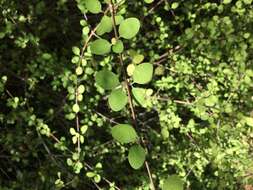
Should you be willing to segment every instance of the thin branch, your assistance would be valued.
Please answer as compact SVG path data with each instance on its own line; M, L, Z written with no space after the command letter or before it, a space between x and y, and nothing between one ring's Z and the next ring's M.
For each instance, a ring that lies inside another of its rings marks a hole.
M157 3L149 10L147 15L154 11L155 8L159 6L159 5L165 1L166 0L161 0Z
M121 66L123 72L123 76L125 83L126 88L128 96L128 100L131 114L132 118L135 128L137 128L137 120L134 108L132 95L131 94L131 90L129 82L127 78L126 70L125 70L123 61L123 57L122 53L120 53L119 58ZM116 40L118 40L118 33L116 28L115 11L114 5L112 1L113 0L110 0L110 9L112 17L113 27L115 35ZM149 165L147 161L145 161L146 170L147 170L150 182L151 188L153 190L155 190L154 182L153 181L152 176ZM141 142L144 146L145 144L142 138L141 137Z

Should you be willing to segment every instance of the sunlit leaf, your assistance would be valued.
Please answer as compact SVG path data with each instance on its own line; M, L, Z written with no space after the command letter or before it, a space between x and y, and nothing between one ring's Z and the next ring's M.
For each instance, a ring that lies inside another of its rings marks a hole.
M111 129L111 132L114 139L121 143L127 143L134 142L136 141L138 137L136 132L134 128L131 125L127 124L119 124L115 126Z
M145 151L140 145L136 145L132 146L129 150L128 158L129 164L130 164L132 168L137 169L141 168L141 167L145 161L146 152Z
M136 18L128 18L121 22L119 28L119 32L120 36L126 39L130 39L134 37L139 32L140 26L140 21Z

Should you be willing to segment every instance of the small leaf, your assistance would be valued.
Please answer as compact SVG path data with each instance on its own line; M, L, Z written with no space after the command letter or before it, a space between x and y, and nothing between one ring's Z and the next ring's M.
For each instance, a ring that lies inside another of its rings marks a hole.
M87 125L83 125L81 128L81 134L85 134L88 129L88 126Z
M70 128L70 133L71 135L75 135L76 133L75 129L74 128Z
M78 66L75 71L77 75L81 75L83 72L83 71L82 67Z
M252 128L253 126L253 118L249 117L244 117L245 120L247 125L251 126Z
M124 46L122 41L120 40L118 40L115 45L112 46L112 48L113 52L118 53L122 53L124 49Z
M144 56L140 54L136 54L133 58L133 62L136 64L137 64L141 63L144 59Z
M114 139L121 143L127 143L134 142L136 141L138 137L136 132L134 128L131 125L127 124L119 124L115 126L111 129L111 132Z
M95 41L91 43L90 48L91 48L91 52L96 55L103 55L109 53L111 50L111 45L107 40L103 39L99 39L95 40Z
M141 105L142 107L146 107L146 100L147 102L146 95L146 89L142 88L132 88L132 90L133 96L137 103Z
M176 175L173 175L171 176L165 180L164 184L163 185L162 190L183 190L183 182L180 177Z
M80 54L80 49L78 47L74 46L72 49L72 51L75 55L79 56Z
M115 17L115 21L116 23L114 24L118 25L124 20L123 16L119 15L118 15L116 16Z
M231 3L232 0L224 0L223 2L224 4L228 4Z
M101 180L101 176L100 175L96 175L94 178L95 183L99 183Z
M139 145L135 145L131 147L129 151L128 158L129 164L130 164L132 168L137 169L141 168L141 167L143 164L144 163L146 154L144 149Z
M117 75L110 71L106 69L102 69L104 70L98 72L95 77L95 80L97 84L101 87L106 90L109 90L114 88L118 86L119 84L119 80Z
M129 64L127 67L127 74L130 76L132 76L135 69L135 65L133 64Z
M153 74L153 65L149 63L143 63L139 65L135 68L133 75L133 79L135 83L141 84L145 84L151 81Z
M136 18L128 18L121 22L120 26L119 27L119 32L120 36L126 39L130 39L134 37L139 31L140 27L140 21Z
M164 66L159 66L155 69L155 73L154 71L155 75L161 76L164 75L165 70Z
M94 172L87 172L86 175L87 177L92 178L96 175Z
M92 13L96 14L102 11L102 7L100 2L98 1L100 0L85 0L85 5L88 10Z
M178 2L173 2L171 6L172 9L174 9L178 8L179 4Z
M113 28L112 21L110 17L106 16L104 16L101 20L101 22L100 22L96 31L97 34L99 35L103 35L103 34L111 32Z
M121 89L115 89L117 90L113 90L110 95L108 99L109 104L110 108L114 111L119 111L123 109L127 103L127 96L125 92Z
M76 113L77 113L81 110L80 109L78 104L74 104L72 108L72 110Z
M85 90L85 89L84 85L80 85L77 90L79 94L83 94Z

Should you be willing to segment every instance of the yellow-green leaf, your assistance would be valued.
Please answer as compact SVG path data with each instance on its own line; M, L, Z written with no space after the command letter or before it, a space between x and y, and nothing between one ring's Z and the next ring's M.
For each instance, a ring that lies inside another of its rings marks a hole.
M122 143L127 143L134 142L136 141L138 137L136 132L134 128L131 125L127 124L119 124L115 126L111 129L111 133L114 139L119 142Z
M125 92L121 89L115 89L117 90L113 90L110 95L108 99L109 104L110 108L114 111L119 111L123 109L127 103L127 96Z
M137 66L136 67L133 74L133 79L135 83L141 84L145 84L151 81L153 74L153 65L149 63L143 63Z
M126 39L130 39L134 37L139 32L140 26L140 21L136 18L129 18L127 19L126 19L120 23L119 30L120 37L122 37Z
M132 168L137 169L141 168L141 167L145 161L146 153L144 149L139 145L136 145L132 146L129 150L128 158L129 164L130 164Z
M91 43L90 48L91 48L91 52L96 55L103 55L109 53L111 50L111 45L107 40L103 39L99 39L95 40L95 41Z

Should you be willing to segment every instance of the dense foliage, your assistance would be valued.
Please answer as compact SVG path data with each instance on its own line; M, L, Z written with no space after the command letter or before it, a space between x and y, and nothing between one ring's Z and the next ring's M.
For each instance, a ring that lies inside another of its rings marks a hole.
M124 189L203 190L235 190L252 188L253 165L252 161L253 129L253 9L252 0L222 0L218 1L202 0L173 1L163 0L57 0L53 1L45 0L22 1L16 0L0 0L0 190L97 189Z

